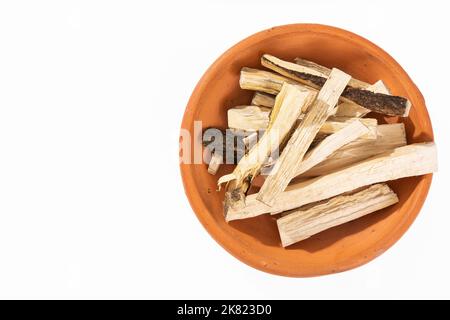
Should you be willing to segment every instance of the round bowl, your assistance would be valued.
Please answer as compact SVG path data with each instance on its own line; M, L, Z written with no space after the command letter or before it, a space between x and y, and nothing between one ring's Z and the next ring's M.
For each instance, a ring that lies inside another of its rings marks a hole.
M407 230L418 214L426 198L432 179L432 174L389 182L390 187L398 194L400 200L398 204L351 222L328 230L285 249L281 247L275 219L269 215L225 223L222 204L224 193L216 191L217 178L233 170L233 166L222 166L216 175L209 175L206 164L182 164L181 171L185 192L196 215L205 228L216 241L231 254L243 262L257 269L273 274L296 277L315 276L339 272L357 267L377 257L394 244ZM201 141L201 133L194 131L194 120L201 120L204 128L213 126L225 129L227 125L226 110L234 106L248 104L253 93L239 88L239 74L242 67L260 68L260 56L266 53L291 61L298 56L329 67L336 67L363 81L374 83L381 78L394 94L406 97L413 103L409 118L386 118L376 115L380 122L405 122L408 143L433 141L433 132L423 96L402 67L387 53L369 41L353 33L333 27L313 24L295 24L271 28L248 37L228 50L214 62L199 81L187 105L181 127L189 131L193 140Z

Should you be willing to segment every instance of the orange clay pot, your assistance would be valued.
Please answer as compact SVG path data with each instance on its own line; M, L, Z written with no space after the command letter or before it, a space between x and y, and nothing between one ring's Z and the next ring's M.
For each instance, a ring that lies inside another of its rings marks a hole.
M233 166L222 166L216 176L208 174L206 164L196 165L181 164L181 172L186 194L197 217L213 238L231 254L246 264L263 271L279 275L297 277L308 277L340 272L357 267L377 257L390 247L404 234L420 211L430 187L432 175L407 178L388 183L398 195L401 202L396 205L354 221L328 230L285 249L281 247L275 219L269 215L226 223L223 216L222 204L224 192L216 192L217 178L232 171ZM212 126L225 129L227 125L226 109L238 105L250 104L252 93L239 88L239 71L244 66L259 68L261 54L269 53L285 60L301 57L329 67L336 67L361 80L372 83L382 79L395 95L406 96L412 103L412 109L408 118L386 118L377 115L380 123L404 121L409 143L433 141L433 133L423 96L406 73L394 59L381 49L367 40L350 32L329 26L309 24L295 24L271 28L253 35L240 42L227 51L206 71L193 92L184 115L182 126L193 134L193 120L202 120L204 128ZM202 139L198 136L192 139Z

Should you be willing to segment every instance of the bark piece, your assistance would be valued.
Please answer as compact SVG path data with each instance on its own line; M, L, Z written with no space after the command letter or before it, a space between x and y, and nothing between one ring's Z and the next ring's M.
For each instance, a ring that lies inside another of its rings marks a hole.
M272 111L269 125L264 134L255 146L241 159L232 173L221 177L218 182L219 187L222 183L227 183L224 208L226 214L229 209L234 208L240 208L244 205L245 195L252 179L258 174L262 166L272 152L276 150L285 137L290 131L300 114L302 109L307 107L312 101L315 95L309 90L305 90L298 86L284 83L280 92L277 96L275 105Z
M232 130L230 129L224 130L217 128L211 127L207 127L203 132L203 139L202 143L208 150L211 154L222 155L223 159L223 163L231 164L235 164L243 157L246 152L246 146L243 140L249 133L247 133L241 130ZM220 140L216 140L217 136L219 136Z
M371 91L351 86L347 86L342 94L342 97L375 112L393 116L401 116L406 117L408 115L411 104L407 99L403 97L371 92ZM319 89L325 84L327 78L318 74L318 72L311 73L305 72L305 68L294 63L284 61L273 56L266 54L261 57L261 64L266 67L277 72L286 77L305 84L312 87Z
M303 177L311 177L324 175L336 170L388 151L407 144L405 128L403 123L397 123L395 124L388 124L378 125L377 129L378 135L376 140L359 139L344 146L335 152L322 162L300 175Z
M303 86L303 85L286 77L267 71L266 71L245 67L241 69L239 82L242 89L258 91L274 95L277 95L280 91L282 87L285 82L289 84Z
M272 170L272 174L268 176L258 194L257 199L262 202L268 205L272 205L278 195L282 193L293 177L295 177L296 171L302 161L304 156L314 139L314 138L329 116L338 101L341 94L351 77L345 73L337 69L333 69L328 79L318 94L316 99L301 122L292 135Z
M294 62L303 68L297 68L296 71L309 74L313 74L319 76L327 78L331 72L331 69L308 60L300 58L295 58ZM349 81L349 85L356 88L368 89L371 85L365 82L353 78Z
M288 214L277 220L278 228L283 248L306 239L318 233L333 227L343 224L392 205L399 201L397 195L391 190L387 184L376 184L356 193L348 195L343 195L332 198L321 204L312 207L306 210L302 209L292 211Z
M382 154L333 172L329 174L290 185L285 191L278 196L272 207L265 205L256 199L257 194L248 196L246 200L246 206L238 210L233 210L229 211L226 217L227 221L248 218L260 215L266 213L277 213L300 207L306 204L322 200L371 184L413 176L417 176L435 172L437 169L436 147L434 143L418 143L397 148L392 151Z

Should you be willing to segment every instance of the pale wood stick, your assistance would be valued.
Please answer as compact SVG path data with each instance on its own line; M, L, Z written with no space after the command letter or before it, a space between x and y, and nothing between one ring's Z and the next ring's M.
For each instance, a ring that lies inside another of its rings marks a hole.
M315 147L305 155L304 159L297 168L295 172L295 176L298 176L320 163L337 150L351 142L367 134L370 130L360 121L354 121L335 133L330 135L323 140Z
M223 156L216 153L213 153L211 157L208 168L208 173L215 175L217 172L220 166L223 162Z
M351 77L345 73L337 69L333 69L328 79L320 91L316 99L299 125L292 135L276 163L271 175L268 176L258 194L257 199L262 202L268 205L272 205L279 194L282 193L291 180L295 175L297 169L302 161L304 156L314 139L314 138L329 116L338 101L339 97L347 85Z
M335 116L342 117L362 117L370 112L371 110L358 105L352 102L342 102L336 107ZM251 102L251 106L252 105L263 107L272 108L274 104L275 98L273 95L261 92L255 92ZM373 85L372 85L367 88L369 91L372 87L374 92L386 93L387 95L388 92L382 81L379 81Z
M249 131L255 131L267 128L269 124L269 120L271 109L263 107L253 106L240 106L233 108L229 109L227 113L228 125L229 128L239 129Z
M379 93L382 93L391 95L390 91L387 87L382 80L377 81L376 83L372 85L363 81L353 78L349 81L349 85L356 88L360 88L372 91ZM294 62L299 65L313 69L321 73L325 76L328 76L331 71L331 69L308 60L300 58L294 58Z
M275 73L251 68L245 67L241 69L239 82L242 89L257 91L263 92L268 94L277 95L280 91L284 83L301 86L307 89L305 86L297 82Z
M301 110L309 105L313 101L315 94L298 86L284 83L280 92L277 96L275 105L271 113L270 124L262 137L254 147L241 159L232 173L221 177L218 182L219 188L222 183L227 183L227 188L224 207L225 214L230 208L239 208L244 205L245 195L252 179L257 175L270 154L276 150L285 137L290 131L302 111Z
M372 111L352 102L341 102L336 108L335 116L344 117L350 117L361 118L371 112Z
M317 92L318 90L314 88L306 86L300 83L272 72L243 67L241 71L240 76L240 85L242 89L258 91L259 95L264 94L267 96L271 96L278 93L283 83L285 82L298 85ZM346 99L345 99L336 107L335 116L355 117L361 117L372 111ZM382 89L379 82L373 85L374 86L367 88L375 92L386 93L386 88ZM266 107L273 107L272 106L267 98L264 103ZM258 99L254 104L261 103L261 98L258 102ZM342 100L341 96L340 100Z
M331 69L308 60L300 58L295 58L294 61L297 65L301 66L303 68L297 68L296 72L303 72L301 73L311 74L327 78L331 72ZM349 85L353 87L357 88L368 89L371 85L365 82L353 78L349 81Z
M325 199L371 184L413 176L417 176L435 172L437 168L436 148L434 143L418 143L397 148L392 151L382 154L333 172L329 174L290 185L285 191L278 196L272 207L265 205L256 199L256 194L247 197L245 207L237 210L230 210L226 216L227 221L238 219L243 219L252 217L267 213L277 213L300 207L303 205Z
M379 93L375 93L364 89L347 86L342 95L343 98L356 103L375 112L393 116L407 116L410 108L411 104L406 98L398 96L393 96ZM261 57L261 64L266 67L277 72L286 77L318 89L322 87L325 84L326 78L318 75L304 72L304 68L294 63L284 61L273 56L266 54Z
M243 142L245 145L249 150L255 145L256 145L258 137L258 132L254 132L248 135L244 138L243 137ZM262 137L262 134L261 135Z
M239 106L228 110L228 128L235 130L248 132L268 129L267 128L270 116L270 109L264 107L252 106ZM354 121L360 121L371 130L362 138L371 139L377 139L377 120L370 118L363 118L335 117L333 116L326 120L326 121L319 130L319 135L327 135L335 133ZM300 119L304 118L305 114L301 114Z
M375 184L363 190L350 195L343 195L332 198L324 203L317 205L306 210L302 209L292 211L288 214L277 220L278 228L283 248L306 239L316 234L333 227L343 224L392 205L399 201L397 195L391 190L387 184Z
M378 80L378 81L368 87L367 86L367 90L371 91L375 93L382 93L388 95L392 95L389 89L386 85L382 80Z
M377 132L378 120L371 118L359 118L337 117L330 117L324 124L320 129L320 133L325 134L332 134L337 132L351 123L355 121L359 121L365 125L369 130L361 139L366 139L373 140L377 139Z
M388 151L407 144L405 128L403 123L398 123L394 124L385 124L377 126L378 136L376 140L358 139L344 146L335 152L322 162L300 175L303 177L311 177L324 175L336 170Z
M251 104L256 106L272 108L274 106L275 100L275 96L268 94L260 92L255 92L255 93L252 99Z

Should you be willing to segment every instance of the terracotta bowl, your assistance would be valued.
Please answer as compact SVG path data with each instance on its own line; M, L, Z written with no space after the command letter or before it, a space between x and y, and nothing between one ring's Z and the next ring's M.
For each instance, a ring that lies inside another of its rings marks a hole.
M268 215L226 223L223 216L223 192L216 192L217 177L232 171L233 166L223 166L215 176L208 174L206 164L180 164L185 191L191 205L199 220L214 239L231 254L246 264L263 271L279 275L297 277L315 276L345 271L361 265L377 257L394 244L404 234L420 211L429 190L432 175L402 179L388 183L401 199L397 205L321 233L309 239L284 249L280 245L280 240L274 218ZM253 35L238 43L218 58L202 77L191 96L182 121L182 128L189 130L196 140L201 141L201 135L194 136L194 120L202 120L204 128L212 126L225 129L227 125L226 110L234 106L250 103L252 93L239 88L239 71L244 66L260 68L260 58L263 53L269 53L286 60L302 57L329 67L337 67L359 79L373 84L381 78L394 94L407 97L412 103L412 109L407 119L377 117L381 123L403 121L406 126L408 143L433 141L433 133L423 96L404 70L391 56L369 41L348 31L329 26L309 24L296 24L271 28Z

